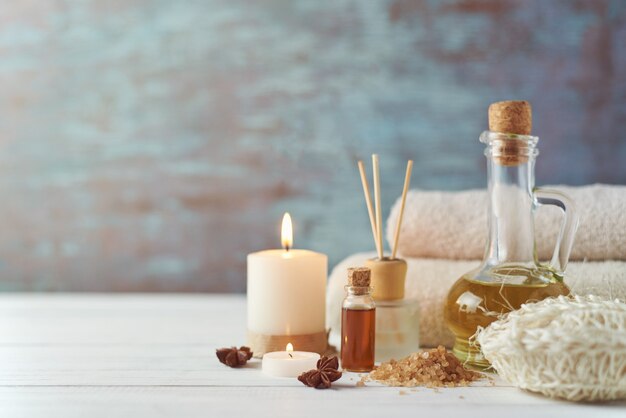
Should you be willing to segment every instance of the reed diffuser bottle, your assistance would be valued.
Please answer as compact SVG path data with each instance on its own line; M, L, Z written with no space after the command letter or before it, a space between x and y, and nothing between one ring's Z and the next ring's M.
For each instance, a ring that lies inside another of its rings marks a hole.
M374 300L371 295L370 278L370 269L362 267L348 269L348 284L345 288L347 293L342 305L341 363L344 370L354 372L368 372L373 369L375 360L375 342L376 308Z
M405 175L403 191L401 198L401 208L394 234L391 255L387 257L384 253L382 214L382 209L380 199L380 184L379 161L378 155L374 154L372 158L374 187L374 210L370 197L369 187L363 162L359 161L358 165L375 244L377 252L377 257L367 260L364 265L371 270L372 295L376 303L377 310L376 317L376 346L375 361L381 362L396 358L404 357L419 349L419 327L418 304L416 298L405 298L405 285L408 266L405 260L396 257L406 198L410 184L413 161L408 161Z
M486 145L485 154L488 160L489 234L484 259L478 268L462 276L450 289L444 311L447 325L455 335L454 354L460 359L477 368L487 368L490 364L483 357L477 344L472 339L478 327L486 327L502 314L519 308L523 303L541 300L549 297L568 294L569 290L563 282L563 272L566 267L578 222L571 200L560 192L534 188L534 163L538 152L537 147L538 137L531 135L531 108L529 103L524 101L506 101L492 104L489 109L489 130L481 134L480 141ZM561 229L551 261L542 265L537 258L535 247L533 213L538 205L554 205L562 209L564 215Z

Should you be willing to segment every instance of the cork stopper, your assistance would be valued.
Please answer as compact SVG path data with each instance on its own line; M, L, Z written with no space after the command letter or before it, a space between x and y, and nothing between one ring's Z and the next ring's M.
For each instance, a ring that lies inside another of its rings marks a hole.
M490 104L488 111L489 131L513 135L530 135L532 128L532 109L530 103L526 101L503 101ZM495 162L504 166L516 166L528 162L528 150L527 141L523 139L508 138L493 144L493 157Z
M348 269L348 285L354 287L358 287L369 288L371 281L371 272L370 268L364 267L353 267Z
M489 126L489 131L512 134L523 135L530 135L532 128L532 111L530 103L526 101L503 101L494 103L489 106L488 112Z

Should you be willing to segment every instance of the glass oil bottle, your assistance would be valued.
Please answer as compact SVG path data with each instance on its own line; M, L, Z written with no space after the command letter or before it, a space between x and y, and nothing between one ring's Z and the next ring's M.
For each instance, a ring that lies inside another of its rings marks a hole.
M341 358L342 368L347 371L354 372L370 372L374 367L375 358L376 312L376 306L371 294L370 279L371 272L369 268L360 267L348 269L348 284L345 288L347 293L342 305L342 317Z
M549 297L568 294L569 290L563 282L563 272L566 267L578 222L571 200L560 192L534 188L534 161L539 152L536 148L538 137L530 135L531 123L531 110L529 102L509 101L492 104L489 109L489 130L481 134L480 141L486 145L485 154L488 161L489 233L484 259L478 268L465 274L453 285L448 294L444 312L447 325L456 337L453 353L459 358L475 368L488 368L489 364L472 338L478 327L486 327L503 314L519 308L523 303L541 300ZM560 232L552 260L546 264L539 263L535 249L533 213L538 205L554 205L562 209L564 215Z

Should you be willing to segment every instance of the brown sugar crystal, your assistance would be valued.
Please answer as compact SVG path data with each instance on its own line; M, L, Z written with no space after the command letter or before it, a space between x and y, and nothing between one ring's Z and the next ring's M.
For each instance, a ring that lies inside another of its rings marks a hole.
M468 386L470 382L481 379L483 374L465 368L461 362L451 353L442 346L425 351L414 353L400 360L392 360L383 363L376 369L370 373L368 378L389 386L411 387L422 386L433 388L440 387L447 387Z

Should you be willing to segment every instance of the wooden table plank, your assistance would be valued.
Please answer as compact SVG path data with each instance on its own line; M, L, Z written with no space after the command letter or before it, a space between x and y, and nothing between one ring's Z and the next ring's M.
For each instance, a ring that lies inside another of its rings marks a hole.
M344 387L339 384L336 389L322 391L297 387L292 388L180 387L102 387L0 388L0 401L3 417L58 417L71 418L174 416L179 417L283 417L356 416L360 417L423 416L500 418L533 417L577 417L586 418L596 416L604 418L624 417L624 409L620 406L577 405L561 402L556 402L507 388L458 388L437 393L424 389L401 396L396 388L377 389Z
M245 299L239 295L182 295L110 294L0 294L0 344L88 344L141 343L158 344L189 343L204 344L210 347L245 342Z
M295 379L275 379L262 374L259 360L252 360L245 369L230 369L219 363L213 354L216 347L245 343L245 300L242 296L200 295L2 294L0 298L0 417L88 417L209 416L302 417L346 414L366 417L393 414L397 416L409 414L456 416L505 417L540 416L561 417L626 416L624 404L602 405L580 405L554 401L518 390L497 379L493 388L487 381L473 387L439 390L390 388L371 383L366 388L357 388L358 375L347 373L331 390L321 391L307 388Z

